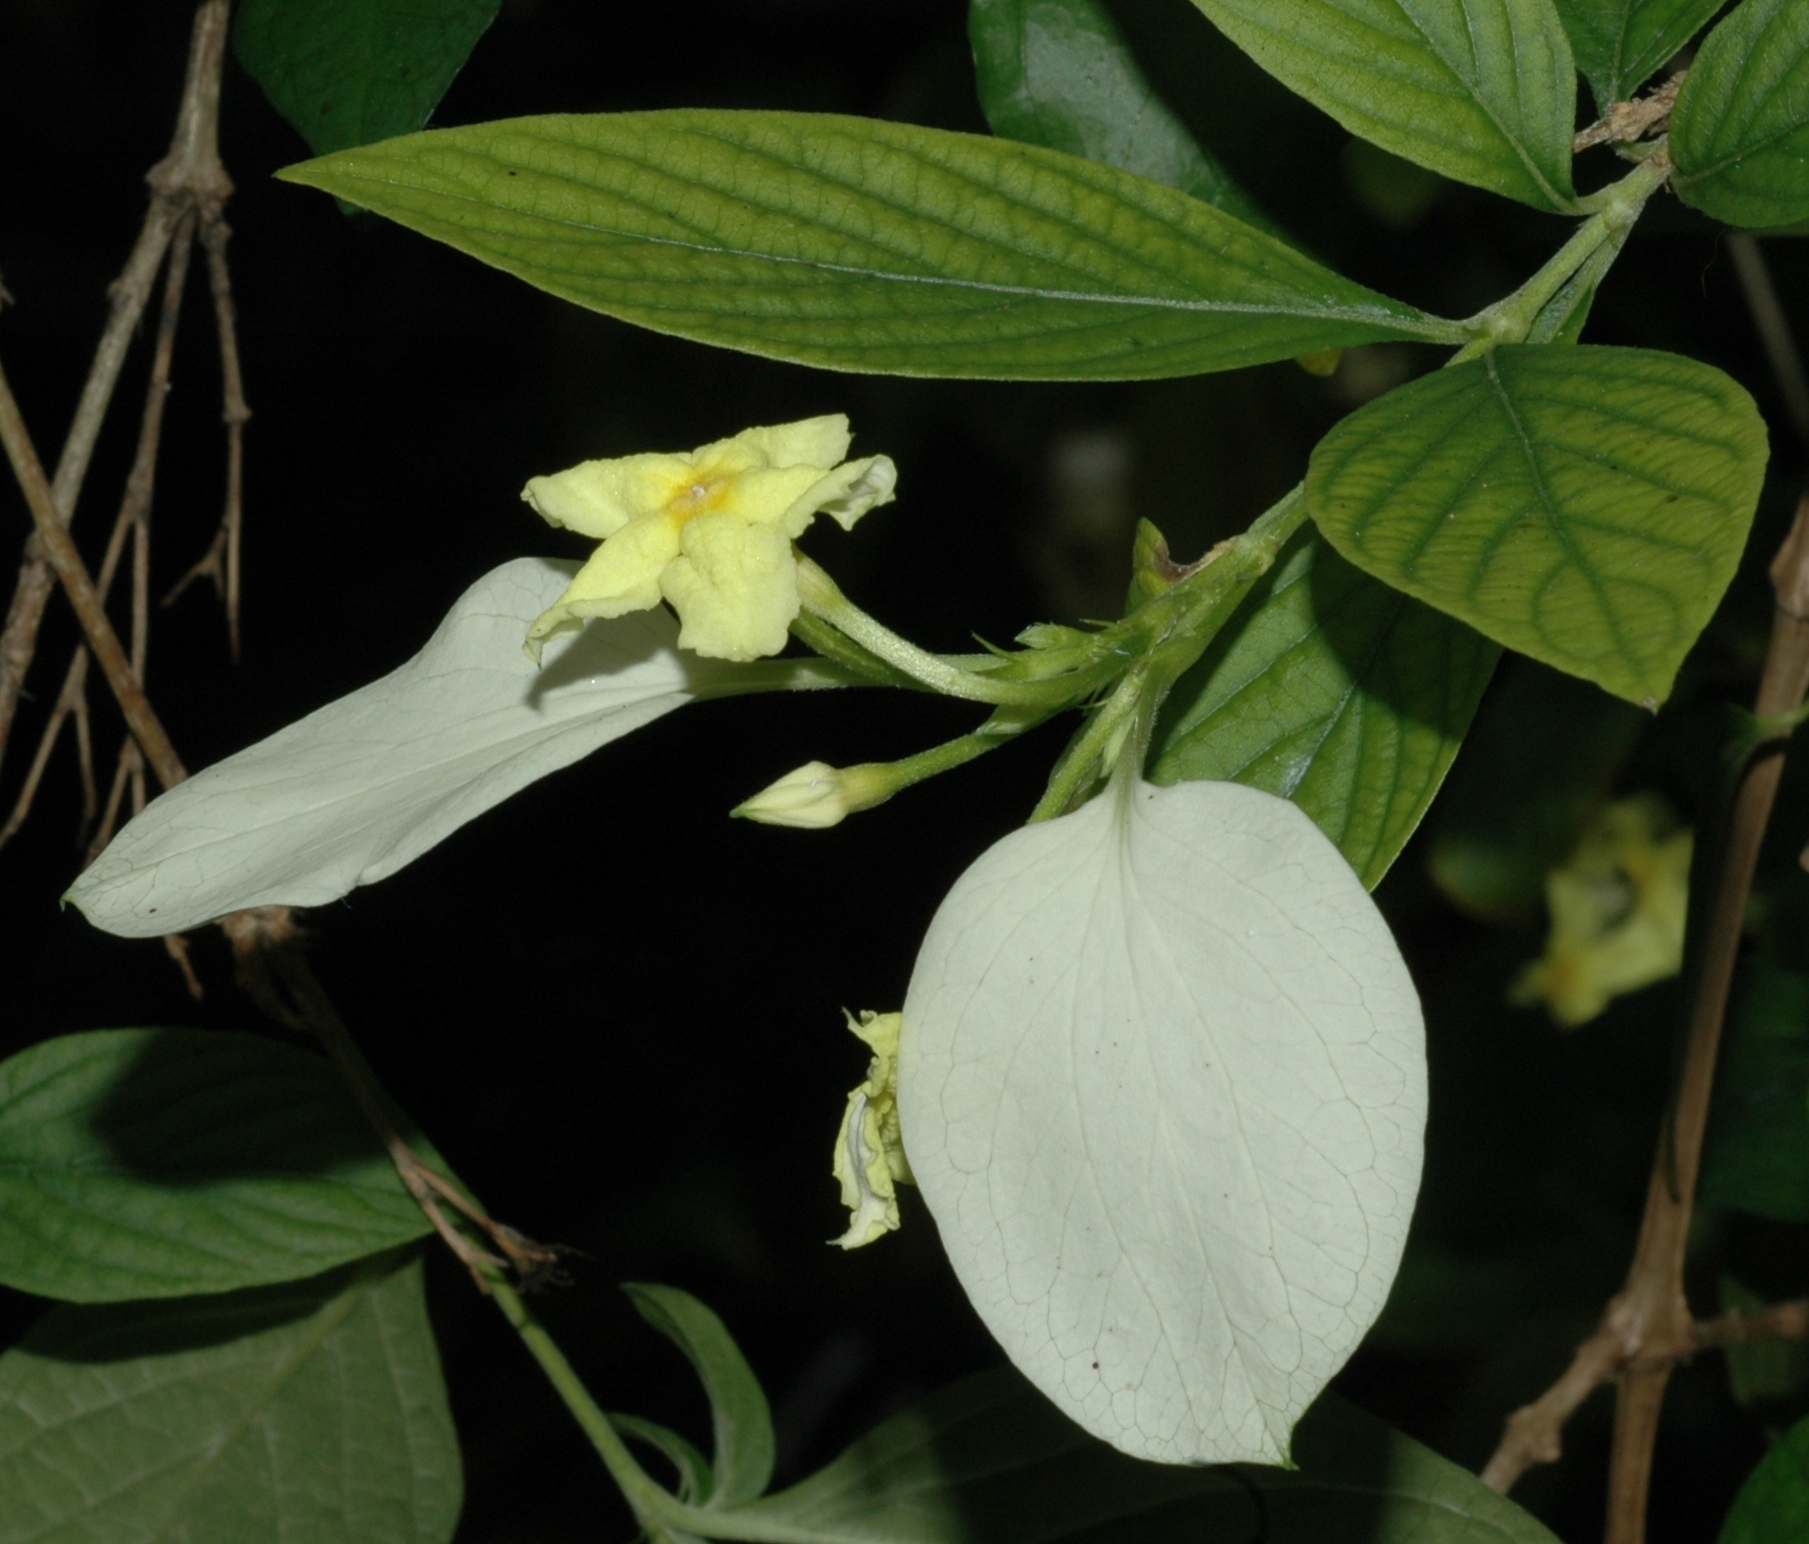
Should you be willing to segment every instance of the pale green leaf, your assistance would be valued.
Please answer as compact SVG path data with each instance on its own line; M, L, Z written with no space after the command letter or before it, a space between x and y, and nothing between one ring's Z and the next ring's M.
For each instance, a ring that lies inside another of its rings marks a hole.
M0 1365L0 1544L236 1544L279 1539L288 1544L442 1544L452 1536L461 1504L461 1463L422 1296L420 1264L381 1258L310 1281L214 1297L53 1310Z
M1187 779L1231 780L1295 801L1334 842L1368 887L1377 885L1420 821L1449 769L1499 654L1499 648L1467 626L1367 576L1310 534L1298 535L1201 659L1176 685L1152 749L1149 780L1164 785Z
M735 1515L788 1528L788 1536L832 1544L1264 1544L1557 1544L1553 1535L1514 1503L1486 1488L1474 1476L1329 1393L1300 1420L1293 1445L1299 1469L1195 1467L1141 1463L1089 1438L1010 1371L1001 1370L962 1380L888 1419L814 1476Z
M1758 228L1786 226L1809 218L1809 7L1800 0L1744 0L1708 36L1696 56L1671 116L1670 150L1676 167L1673 184L1684 201L1729 224Z
M500 0L244 0L233 29L237 58L317 155L421 129L500 9Z
M1739 1492L1718 1536L1718 1544L1792 1544L1809 1536L1809 1418L1798 1422L1770 1449Z
M307 1276L424 1235L428 1225L330 1063L299 1048L244 1034L183 1029L120 1029L79 1033L52 1039L0 1063L0 1281L21 1290L80 1303L218 1292Z
M362 205L574 302L664 332L785 359L845 370L1009 378L1148 378L1226 369L1379 338L1461 340L1462 329L1356 285L1197 199L1092 161L1005 140L832 115L686 110L660 113L526 118L420 135L295 166L281 174Z
M1723 6L1727 0L1553 0L1570 40L1577 65L1591 84L1599 114L1605 114L1612 103L1629 100L1655 71L1673 57Z
M638 1417L612 1411L607 1418L623 1435L651 1446L672 1464L678 1479L677 1497L684 1504L707 1504L713 1485L713 1477L709 1463L688 1440L663 1425Z
M1366 406L1340 423L1315 449L1307 478L1308 507L1323 533L1344 556L1380 579L1464 620L1500 643L1589 680L1626 699L1654 706L1668 696L1678 667L1717 605L1743 550L1766 463L1766 428L1746 390L1710 365L1655 351L1615 348L1512 346L1428 375Z
M1426 1096L1422 1022L1413 987L1387 926L1343 856L1294 804L1233 783L1184 782L1162 790L1124 776L1080 811L1009 834L966 870L936 913L914 968L900 1031L898 1097L904 1144L959 1281L1011 1359L1069 1418L1133 1456L1173 1463L1284 1462L1291 1429L1379 1314L1399 1261L1418 1183Z
M1218 161L1205 150L1149 83L1101 0L970 0L968 24L982 108L997 135L1079 155L1179 189L1251 224L1276 231Z
M815 667L777 660L740 666L676 651L677 625L663 609L590 624L581 635L548 648L538 669L521 649L528 625L564 591L576 564L520 558L489 573L464 593L421 652L395 671L180 784L151 803L77 880L67 896L97 927L126 936L155 936L191 929L232 911L260 905L320 906L399 870L467 822L529 784L696 698L783 687L833 684L834 677Z
M717 1315L692 1295L674 1288L651 1284L627 1284L624 1288L643 1317L684 1352L702 1380L711 1405L714 1431L714 1450L709 1472L714 1476L706 1505L712 1508L732 1507L759 1497L770 1483L775 1453L774 1431L766 1396L749 1365Z
M1576 82L1570 47L1550 0L1193 0L1206 15L1265 69L1356 134L1421 166L1545 209L1568 210L1574 205L1570 168Z

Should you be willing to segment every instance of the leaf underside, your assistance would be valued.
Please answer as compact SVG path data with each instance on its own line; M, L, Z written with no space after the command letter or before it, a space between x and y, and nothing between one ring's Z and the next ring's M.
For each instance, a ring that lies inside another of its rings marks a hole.
M1497 641L1640 704L1655 706L1669 694L1678 666L1716 607L1744 547L1766 463L1766 429L1745 389L1710 365L1655 351L1598 347L1513 346L1421 378L1345 418L1314 450L1307 480L1308 507L1323 533L1346 558L1384 581L1453 614Z
M1681 91L1671 118L1670 147L1675 169L1673 184L1684 201L1729 224L1760 229L1790 225L1809 218L1809 7L1796 0L1744 0L1705 39Z
M687 110L655 113L527 118L419 135L293 167L281 174L360 204L573 302L657 330L745 351L837 369L939 376L1063 379L1150 378L1222 370L1380 338L1457 339L1461 329L1354 284L1199 200L1095 162L1007 140L831 115Z
M1193 0L1200 10L1265 69L1362 138L1431 170L1544 209L1568 210L1574 202L1570 170L1576 74L1570 47L1549 0Z

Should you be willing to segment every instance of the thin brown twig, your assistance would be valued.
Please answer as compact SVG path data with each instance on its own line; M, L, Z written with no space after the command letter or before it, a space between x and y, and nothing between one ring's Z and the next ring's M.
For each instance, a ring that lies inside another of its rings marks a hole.
M80 621L86 638L134 735L165 788L185 779L187 773L138 683L73 540L58 515L52 492L4 374L0 369L0 439L25 496L47 556Z
M1768 1339L1801 1339L1809 1336L1809 1299L1800 1299L1774 1305L1751 1314L1735 1309L1713 1320L1697 1322L1694 1331L1696 1343L1701 1348L1723 1348Z
M1644 98L1612 104L1603 116L1573 137L1573 152L1578 154L1594 145L1635 141L1666 126L1680 87L1688 71L1679 71Z
M1731 232L1725 239L1748 306L1799 442L1809 449L1809 378L1778 296L1760 245L1750 232Z
M185 213L199 212L204 231L210 218L217 219L232 188L217 153L218 100L228 28L229 0L203 0L196 13L182 98L169 153L146 176L153 195L145 220L123 270L110 289L110 312L50 486L56 519L65 526L72 520L94 448L130 344L166 252ZM28 541L0 640L0 757L4 753L53 581L53 570L37 534Z
M289 1028L318 1038L383 1144L406 1188L447 1244L467 1266L482 1292L490 1293L484 1266L513 1268L526 1286L556 1272L559 1251L539 1244L493 1218L467 1193L421 1160L400 1134L399 1120L379 1082L306 960L301 948L301 934L288 908L255 908L226 916L220 924L235 951L240 983L266 1013ZM448 1219L439 1204L443 1199L491 1239L500 1256L478 1248Z
M1641 1231L1624 1289L1609 1305L1598 1333L1579 1350L1569 1369L1538 1401L1510 1415L1501 1444L1483 1472L1483 1481L1504 1494L1529 1467L1559 1457L1563 1423L1595 1386L1620 1374L1609 1486L1608 1544L1642 1544L1653 1446L1666 1382L1675 1363L1706 1344L1689 1314L1683 1283L1683 1265L1718 1045L1753 873L1782 770L1782 736L1764 745L1745 770L1737 788L1700 938L1683 1064L1655 1156ZM1758 718L1775 718L1800 704L1809 685L1809 497L1805 497L1770 570L1776 597L1772 635L1755 707Z
M206 552L165 595L162 604L169 607L197 578L208 577L223 600L228 625L230 654L235 664L240 658L240 604L242 525L243 426L252 413L245 401L236 338L236 312L225 251L231 228L217 212L202 223L201 240L206 251L221 354L223 390L223 418L227 428L227 476L223 519Z

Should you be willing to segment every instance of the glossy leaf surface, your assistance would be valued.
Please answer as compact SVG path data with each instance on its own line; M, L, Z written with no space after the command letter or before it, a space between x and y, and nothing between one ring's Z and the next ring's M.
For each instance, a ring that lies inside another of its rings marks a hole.
M1683 200L1730 224L1756 228L1786 226L1809 218L1809 7L1796 0L1744 0L1706 37L1671 114L1670 148L1676 168L1673 182Z
M1270 1467L1196 1468L1139 1463L1086 1436L1014 1373L1002 1370L962 1380L890 1418L809 1479L738 1514L800 1529L799 1537L862 1544L1218 1544L1554 1544L1554 1536L1514 1503L1488 1490L1472 1475L1331 1394L1305 1414L1295 1433L1296 1471Z
M982 107L995 134L1085 157L1179 189L1247 222L1266 227L1268 222L1220 164L1200 144L1149 83L1101 0L970 0L969 25Z
M1345 418L1315 449L1307 478L1308 509L1338 551L1371 574L1468 622L1500 643L1589 680L1630 701L1655 705L1668 697L1677 669L1727 588L1744 545L1764 474L1767 432L1748 393L1727 375L1699 362L1654 351L1615 348L1514 346L1423 377Z
M1549 0L1193 0L1206 15L1265 69L1356 134L1408 160L1453 178L1547 209L1567 210L1573 202L1570 169L1576 73L1568 41Z
M1368 887L1377 885L1423 816L1450 766L1499 655L1499 648L1469 627L1369 577L1310 534L1297 537L1201 659L1176 685L1153 746L1148 775L1159 786L1189 779L1232 780L1293 801L1331 838Z
M802 664L773 661L738 666L676 651L677 625L663 608L590 625L580 636L550 646L539 668L522 651L528 625L562 593L577 565L523 557L490 572L463 594L421 652L396 670L189 779L149 804L81 875L67 896L97 927L126 936L154 936L193 928L232 911L259 905L322 905L389 875L519 789L698 697L832 681Z
M429 1227L330 1063L295 1047L247 1034L181 1029L122 1029L84 1032L52 1039L0 1063L0 1280L18 1289L68 1301L103 1302L218 1292L304 1277L424 1235Z
M304 1282L215 1297L54 1310L0 1361L0 1544L200 1544L279 1539L302 1544L442 1544L452 1536L463 1494L460 1458L422 1293L420 1264L385 1258Z
M246 0L235 21L234 44L239 60L317 155L420 130L500 9L500 0Z
M1553 0L1569 36L1578 69L1590 80L1599 116L1614 102L1629 100L1658 68L1672 58L1723 6L1726 0Z
M624 1288L643 1317L682 1350L698 1373L710 1401L714 1431L714 1451L708 1472L714 1476L708 1506L729 1507L758 1498L770 1482L775 1455L774 1430L766 1396L741 1352L715 1313L687 1292L655 1284L630 1284Z
M1291 1430L1379 1313L1397 1266L1418 1183L1426 1096L1422 1023L1415 991L1386 924L1339 851L1293 803L1229 782L1186 782L1162 789L1123 777L1078 812L1013 832L982 855L955 884L932 922L913 971L899 1039L898 1098L904 1146L960 1283L1013 1362L1071 1419L1133 1456L1171 1463L1285 1462Z
M1199 200L1095 162L1006 140L833 115L686 110L660 113L526 118L420 135L307 163L282 174L363 205L564 298L653 329L764 355L846 370L996 378L1129 379L1221 370L1374 339L1458 337L1459 329L1354 284Z

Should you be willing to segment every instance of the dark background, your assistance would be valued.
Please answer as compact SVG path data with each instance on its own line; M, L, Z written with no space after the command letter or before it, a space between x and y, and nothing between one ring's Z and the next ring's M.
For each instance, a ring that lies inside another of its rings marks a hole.
M715 703L678 714L523 793L396 877L311 917L319 969L385 1081L497 1216L576 1250L573 1285L536 1303L602 1402L703 1433L704 1406L679 1358L639 1323L613 1283L636 1278L685 1286L722 1312L767 1385L780 1422L781 1481L796 1479L889 1409L998 1355L947 1272L929 1216L910 1196L902 1233L850 1256L823 1246L843 1225L827 1163L844 1096L866 1067L839 1009L898 1006L921 931L956 874L1027 812L1061 740L1055 728L821 835L731 823L727 809L799 762L885 760L962 731L975 715L945 702L842 694ZM846 410L861 453L890 452L901 468L900 502L812 548L864 606L932 648L1117 609L1134 515L1155 518L1184 557L1246 522L1295 481L1317 436L1362 399L1437 361L1409 349L1364 351L1327 382L1286 363L1229 376L1113 386L920 382L832 375L704 349L573 309L433 244L269 176L306 148L230 61L221 118L247 398L245 661L229 665L218 608L197 592L155 619L149 690L188 766L201 767L390 668L417 648L464 585L514 554L579 552L517 500L525 478L592 456L689 447L753 424ZM1481 1466L1507 1412L1551 1380L1623 1275L1668 1070L1674 992L1654 988L1569 1037L1502 996L1540 937L1463 921L1431 889L1417 843L1380 890L1427 998L1433 1095L1427 1186L1397 1302L1341 1381L1350 1395L1463 1464ZM144 202L142 174L166 147L193 13L182 3L0 2L0 273L15 302L0 320L0 352L46 461L53 460ZM511 0L434 118L445 125L524 113L706 105L845 111L983 132L959 0L671 0L651 8ZM1378 161L1234 54L1182 0L1136 0L1122 16L1170 96L1278 220L1350 276L1448 315L1467 315L1513 287L1558 244L1563 223ZM165 1022L260 1028L215 936L193 940L208 998L192 1004L159 946L108 939L55 905L78 865L79 800L65 747L26 832L0 853L0 1054L72 1029ZM578 1539L631 1527L599 1465L501 1321L436 1250L430 1292L469 1470L463 1541ZM1766 558L1803 470L1716 233L1665 197L1646 219L1597 308L1588 340L1672 348L1726 367L1759 396L1779 451L1753 551ZM156 501L155 594L206 547L222 497L218 370L203 288L191 278ZM1675 1379L1659 1453L1653 1540L1706 1539L1764 1444L1759 1424L1733 1406L1714 1356ZM1622 778L1696 812L1722 697L1749 698L1767 603L1750 573ZM1598 1531L1609 1401L1599 1395L1571 1426L1565 1460L1516 1492L1570 1539ZM1708 1216L1699 1275L1730 1259L1775 1296L1809 1286L1800 1230ZM135 431L147 349L134 354L77 517L92 556L112 519ZM1100 434L1134 455L1129 495L1092 523L1064 511L1060 447ZM8 808L76 633L56 602L0 784ZM1803 325L1809 243L1769 244L1785 301ZM1799 788L1779 806L1782 847L1806 835ZM100 773L110 773L118 729L96 692ZM42 1305L10 1294L0 1315L15 1334ZM0 488L0 530L28 528L11 484Z

